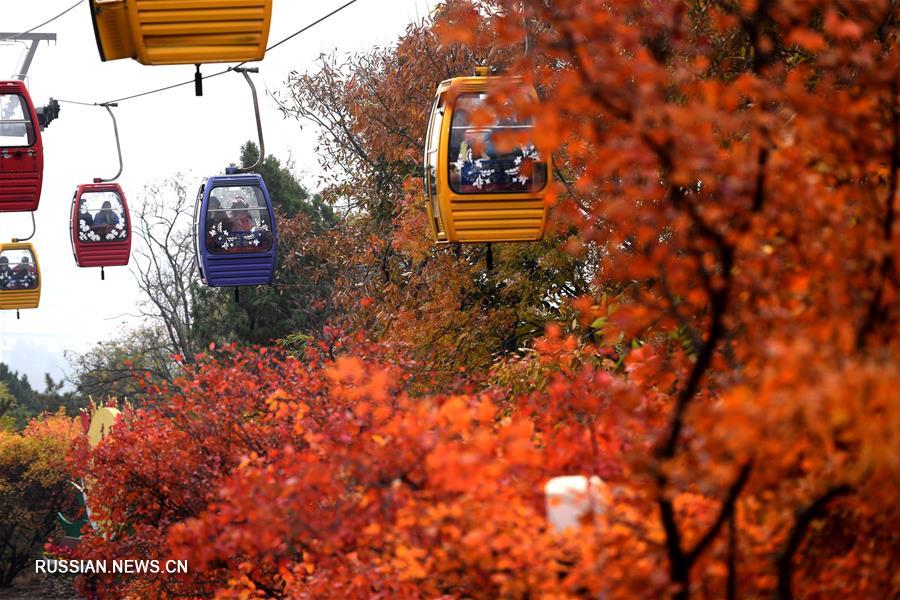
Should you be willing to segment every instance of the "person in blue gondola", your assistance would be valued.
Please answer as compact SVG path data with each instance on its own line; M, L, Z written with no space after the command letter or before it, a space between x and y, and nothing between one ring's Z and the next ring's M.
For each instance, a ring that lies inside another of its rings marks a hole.
M232 238L234 245L232 251L239 252L248 251L249 242L253 237L252 232L256 223L250 213L249 205L243 197L237 197L232 203L230 209L229 228L232 233Z
M206 223L206 242L207 248L214 249L222 249L226 247L229 233L229 224L224 214L220 199L216 196L211 195L208 203Z
M9 265L9 258L6 256L0 256L0 289L10 289L13 283L13 277L12 270Z
M248 232L252 230L253 226L253 219L249 211L249 204L241 197L237 197L231 206L231 216L230 220L234 231L239 232Z

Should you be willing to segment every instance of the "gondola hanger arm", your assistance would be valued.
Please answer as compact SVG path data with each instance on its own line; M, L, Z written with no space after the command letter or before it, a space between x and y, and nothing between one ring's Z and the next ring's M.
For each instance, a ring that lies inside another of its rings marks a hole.
M20 238L12 238L12 242L14 243L27 241L33 238L36 232L36 224L34 215L34 211L31 211L32 228L32 232L28 237Z
M115 181L121 174L123 170L123 161L119 134L116 119L111 107L118 107L118 103L103 103L98 105L105 108L112 119L117 149L119 164L119 171L111 178L105 179L99 178L95 178L95 183L107 183Z
M258 73L259 69L255 67L253 68L235 67L231 70L242 74L251 89L257 128L259 144L259 157L255 164L248 167L234 169L233 173L244 173L251 172L258 168L263 162L265 154L265 148L257 92L254 84L248 73Z

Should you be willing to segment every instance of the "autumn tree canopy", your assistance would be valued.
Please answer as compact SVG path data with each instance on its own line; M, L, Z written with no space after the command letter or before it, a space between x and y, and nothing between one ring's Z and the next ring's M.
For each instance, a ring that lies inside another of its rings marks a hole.
M0 428L0 505L3 509L0 513L0 588L9 588L16 576L30 568L32 560L38 556L49 535L58 531L57 512L71 510L75 505L75 493L69 482L65 457L67 448L75 438L79 430L74 421L61 412L44 418L35 419L21 432Z
M75 471L96 479L90 496L107 532L89 535L80 551L84 557L188 557L193 571L183 578L85 577L82 589L117 595L324 597L887 598L900 589L900 314L896 201L900 174L900 93L896 3L754 0L555 0L453 0L407 31L395 46L340 62L326 57L318 73L292 75L281 100L286 114L319 124L325 200L337 206L336 225L288 244L294 273L334 275L327 300L334 317L301 344L281 348L212 348L170 383L143 382L153 403L119 425L93 453L80 446L70 456ZM541 244L501 245L495 272L485 273L481 247L435 247L427 240L419 165L430 97L438 80L469 72L476 62L488 62L535 85L542 102L518 107L535 118L541 147L553 150L552 234ZM610 490L606 512L563 534L547 525L541 488L550 477L574 474L602 476Z

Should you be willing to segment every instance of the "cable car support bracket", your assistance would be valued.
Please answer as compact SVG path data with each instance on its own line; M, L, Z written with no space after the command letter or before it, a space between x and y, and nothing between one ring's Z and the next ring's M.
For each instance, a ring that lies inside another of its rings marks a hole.
M248 167L234 169L233 173L245 173L252 172L262 164L265 154L265 148L257 92L254 84L248 73L259 73L259 68L250 68L236 67L231 70L242 74L250 87L253 101L259 142L259 156L256 163Z
M30 211L31 218L32 224L32 231L30 235L26 237L22 238L12 238L12 243L24 242L32 239L36 232L36 224L34 215L34 211Z
M14 79L18 79L24 81L37 50L40 41L56 42L56 33L8 33L0 32L0 40L23 41L30 42L20 65L13 77Z
M118 107L118 103L105 103L98 105L105 108L108 112L112 120L117 149L119 165L119 171L112 177L107 179L99 178L94 178L94 183L105 183L114 182L121 174L123 170L123 161L119 134L116 119L111 107Z

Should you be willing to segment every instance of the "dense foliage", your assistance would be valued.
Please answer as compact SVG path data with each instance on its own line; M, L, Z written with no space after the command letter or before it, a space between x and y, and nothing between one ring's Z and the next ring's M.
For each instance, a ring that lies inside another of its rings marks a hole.
M35 419L21 432L0 429L0 508L0 572L0 588L9 587L17 575L31 566L31 561L38 556L49 536L58 531L56 516L58 511L68 511L75 506L75 495L69 482L65 456L67 449L80 432L73 419L60 414Z
M896 5L890 0L859 3L753 1L458 0L439 7L433 19L411 27L395 46L339 64L326 57L318 74L292 76L282 101L285 113L320 125L326 200L347 207L322 229L304 211L282 268L298 281L327 282L327 319L282 343L288 350L212 347L169 382L143 381L148 406L120 424L93 453L81 445L72 454L73 467L93 480L90 494L104 533L90 536L80 550L84 557L188 557L192 570L184 577L85 577L82 588L112 595L260 596L370 598L467 597L888 598L900 590L900 310L896 206L900 173L900 101ZM481 248L433 248L426 238L418 165L431 91L438 79L467 72L483 59L534 82L543 101L517 107L537 120L540 145L554 151L553 234L545 244L500 246L496 270L485 274ZM540 486L552 476L599 475L610 485L606 512L563 535L548 528Z

